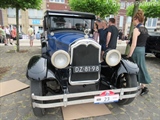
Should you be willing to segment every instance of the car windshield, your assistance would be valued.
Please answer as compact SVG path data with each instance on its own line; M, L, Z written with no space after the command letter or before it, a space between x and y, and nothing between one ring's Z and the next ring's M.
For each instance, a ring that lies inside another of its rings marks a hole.
M84 29L91 29L91 19L75 18L67 17L57 16L53 16L55 17L50 17L51 23L50 21L51 25L50 25L52 30L53 28L54 30L59 29L57 30L61 29L64 30L62 29L66 29L77 30L84 31Z

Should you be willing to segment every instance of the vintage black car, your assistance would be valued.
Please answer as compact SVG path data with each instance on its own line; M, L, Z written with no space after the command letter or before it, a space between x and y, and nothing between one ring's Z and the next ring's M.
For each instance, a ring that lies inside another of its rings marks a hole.
M101 54L101 47L98 43L93 40L93 28L95 19L95 15L90 13L67 11L46 11L44 18L44 32L41 39L42 50L42 54L33 56L30 60L28 64L26 76L30 81L31 96L33 111L36 116L40 116L44 115L46 108L65 106L92 102L98 104L103 103L116 102L121 105L128 104L132 102L138 93L137 74L139 70L136 64L122 57L119 51L115 50L109 50L105 51L104 57L104 62L101 62L100 58Z
M146 43L146 53L152 53L158 58L160 58L160 33L156 32L152 33L149 33L149 36Z

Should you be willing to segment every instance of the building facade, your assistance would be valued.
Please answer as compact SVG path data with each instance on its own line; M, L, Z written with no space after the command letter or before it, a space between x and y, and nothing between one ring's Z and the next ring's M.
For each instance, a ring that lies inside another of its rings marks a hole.
M44 31L43 30L43 20L44 12L47 10L70 10L68 0L43 0L43 4L42 5L41 10L29 9L25 11L21 10L19 12L19 21L20 27L19 25L20 31L21 31L26 34L27 34L27 31L30 25L32 25L35 31L35 33ZM122 30L123 34L126 35L129 33L129 30L131 22L131 17L128 17L126 14L126 9L128 6L133 4L135 0L120 0L120 9L117 15L116 16L110 15L110 17L114 17L116 20L116 24L117 28ZM11 30L13 26L16 25L15 13L15 9L7 8L9 9L4 9L0 10L0 24L3 25L9 25L11 28ZM148 19L146 23L146 26L150 32L157 28L160 28L160 19L156 18L148 18Z
M2 16L3 18L2 14L2 10L0 8L0 25L3 25L3 19Z
M19 31L25 33L23 34L27 34L27 31L30 25L32 25L34 30L35 30L35 33L40 32L44 31L43 30L43 19L44 13L46 9L46 0L43 0L43 3L40 10L33 9L29 9L25 11L21 10L19 10ZM2 9L2 16L3 24L4 26L9 25L11 29L16 25L16 10L11 8L7 8L9 9Z
M121 0L120 5L120 10L118 14L118 15L115 16L116 20L116 27L117 25L118 29L121 29L124 35L127 35L129 32L132 18L126 15L126 11L127 13L126 9L128 6L134 4L134 1L136 0L126 0L128 1L124 0ZM145 24L146 29L147 28L149 32L154 32L155 29L158 29L159 31L160 25L160 18L147 18L147 20ZM147 3L149 0L146 0Z
M124 35L127 35L128 33L128 25L129 27L131 23L131 19L133 18L127 16L126 13L127 12L126 9L128 6L133 4L135 0L126 0L128 1L124 0L121 0L120 5L120 9L118 13L115 17L116 21L116 27L117 25L118 29L121 29Z
M46 9L49 10L70 10L69 3L68 5L68 0L46 0Z

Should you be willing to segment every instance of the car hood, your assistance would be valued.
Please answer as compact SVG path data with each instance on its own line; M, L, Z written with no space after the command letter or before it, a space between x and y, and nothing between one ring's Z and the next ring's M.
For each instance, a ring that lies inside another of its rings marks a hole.
M49 34L48 38L49 48L50 49L52 53L56 51L62 49L60 50L64 50L68 52L69 48L69 46L77 40L80 40L84 38L84 33L82 32L56 32L58 33L54 33L54 36L50 36Z

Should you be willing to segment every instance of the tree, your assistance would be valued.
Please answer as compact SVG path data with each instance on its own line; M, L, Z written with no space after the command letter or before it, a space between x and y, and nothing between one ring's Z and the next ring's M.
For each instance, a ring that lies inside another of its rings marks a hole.
M135 15L139 8L140 0L135 0L134 5L132 5L133 7L132 6L132 11L130 13L132 17L132 21L133 20L133 16ZM128 38L129 37L130 38L133 31L133 26L134 28L133 22L131 22L129 34ZM128 12L128 11L127 10L127 12Z
M40 9L42 2L42 0L13 0L15 1L11 0L1 0L0 4L0 8L5 8L3 9L11 7L9 8L15 8L16 10L16 22L17 34L16 39L17 37L17 50L19 53L19 11L20 9L25 10L29 8L36 9Z
M110 14L114 14L118 13L119 9L120 9L119 0L69 0L69 3L71 10L85 12L95 13L94 14L101 17L102 18L103 18L110 15Z
M149 2L141 2L139 6L139 8L143 10L144 12L145 18L144 25L146 22L147 18L155 18L160 17L160 0L154 1L156 0L153 0ZM127 16L132 16L133 8L135 6L132 5L128 7L127 10Z
M135 15L139 8L140 0L135 0L134 5L131 12L130 13L132 17L132 21L134 16ZM128 38L130 39L131 35L133 31L133 26L134 28L133 22L131 22L129 34ZM129 49L129 45L126 46L125 54L128 54L130 47ZM127 12L128 12L128 11L127 10Z

